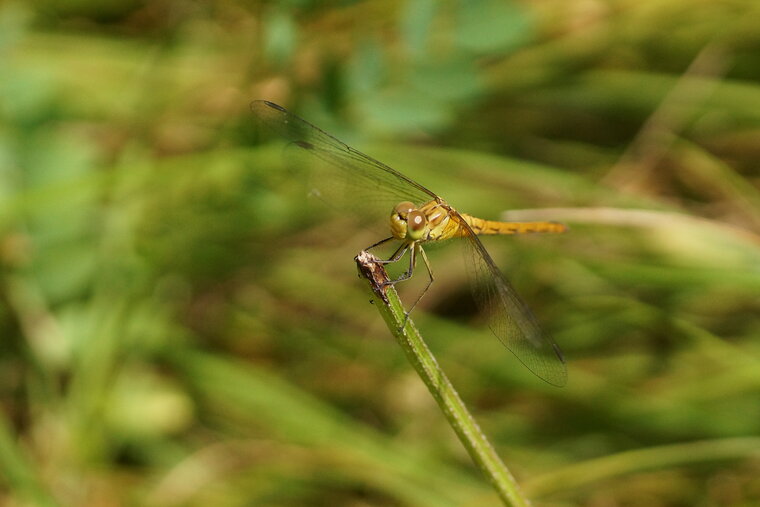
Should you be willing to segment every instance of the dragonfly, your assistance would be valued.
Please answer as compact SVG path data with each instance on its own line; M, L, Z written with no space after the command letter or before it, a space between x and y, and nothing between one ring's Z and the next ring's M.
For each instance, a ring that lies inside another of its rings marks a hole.
M407 316L435 280L424 247L428 243L461 238L467 246L466 262L472 278L474 300L487 317L489 328L505 347L531 372L549 384L560 387L567 382L567 369L561 350L555 342L541 331L536 319L492 258L479 238L483 235L506 235L530 233L560 233L566 231L566 226L556 222L509 222L486 220L458 211L437 194L391 167L349 146L326 132L275 103L263 100L251 102L251 109L259 123L288 140L288 153L295 157L297 163L307 165L311 174L310 185L313 193L330 205L352 215L362 206L377 210L379 206L387 206L386 213L390 210L390 236L370 246L365 251L395 240L401 244L387 260L379 260L383 265L398 262L409 252L409 268L388 284L393 284L412 278L418 257L422 259L429 277L428 284L407 312Z

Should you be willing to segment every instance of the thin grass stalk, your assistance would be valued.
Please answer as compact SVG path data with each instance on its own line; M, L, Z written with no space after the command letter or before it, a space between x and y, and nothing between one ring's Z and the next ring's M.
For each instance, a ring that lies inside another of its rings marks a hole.
M516 481L472 416L416 328L411 318L405 318L405 311L396 291L392 286L383 286L389 279L382 265L377 263L378 258L367 252L362 252L355 258L361 276L367 280L373 295L373 302L410 362L433 396L451 426L477 466L490 482L505 505L514 506L529 506L530 502L521 491Z

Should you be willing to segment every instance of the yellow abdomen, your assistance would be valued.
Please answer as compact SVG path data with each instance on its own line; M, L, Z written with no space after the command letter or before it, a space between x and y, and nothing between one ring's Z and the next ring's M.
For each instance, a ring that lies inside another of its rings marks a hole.
M537 233L564 233L568 228L563 224L555 222L547 222L543 221L535 222L505 222L486 220L471 216L466 214L461 215L477 235L497 235L514 234ZM461 232L455 236L464 235Z

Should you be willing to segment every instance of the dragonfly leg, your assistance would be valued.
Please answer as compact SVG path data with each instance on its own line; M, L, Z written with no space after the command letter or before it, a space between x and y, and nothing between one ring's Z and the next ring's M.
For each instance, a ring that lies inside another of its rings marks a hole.
M368 251L389 241L395 238L392 236L387 238L386 238L364 249L366 251Z
M415 242L413 246L409 243L404 243L397 251L392 258L387 261L379 261L380 263L385 264L398 261L408 248L410 252L410 261L408 270L404 273L400 275L397 279L386 282L385 285L394 285L399 282L407 280L412 276L416 261L416 254L418 246Z
M400 246L388 260L377 260L376 263L383 265L393 263L398 261L404 254L409 247L409 243L405 243Z
M434 281L435 280L428 259L424 250L419 244L415 244L415 250L419 250L429 276L429 280L426 286L421 292L413 304L409 308L405 313L404 321L402 327L405 326L410 314L423 297L427 292Z
M427 271L429 276L429 280L427 284L418 297L406 313L407 317L416 306L429 289L434 281L434 276L425 252L421 246L417 244L416 247L421 255Z

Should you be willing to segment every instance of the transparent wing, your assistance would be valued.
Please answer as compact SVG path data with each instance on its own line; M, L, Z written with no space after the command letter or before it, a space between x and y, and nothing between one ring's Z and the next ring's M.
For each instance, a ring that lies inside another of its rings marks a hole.
M490 328L496 336L529 370L549 384L560 387L565 385L567 380L567 371L563 356L557 344L542 333L535 318L503 274L495 264L482 243L464 219L456 211L451 216L458 221L463 230L468 252L465 259L470 271L474 297L479 307L486 313Z
M278 105L267 101L254 101L251 105L252 112L261 124L282 136L290 142L286 151L290 161L309 172L309 193L325 201L329 206L354 212L362 208L371 208L374 212L381 211L384 218L396 203L410 201L418 205L436 198L435 194L392 168L354 149L322 130Z

